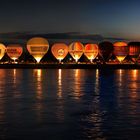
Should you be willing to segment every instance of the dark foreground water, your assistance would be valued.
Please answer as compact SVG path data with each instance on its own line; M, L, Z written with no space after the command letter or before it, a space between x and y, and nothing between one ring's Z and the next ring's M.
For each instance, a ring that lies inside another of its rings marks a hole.
M122 139L123 140L140 140L140 70L96 70L62 69L64 70L58 69L41 70L33 69L0 69L0 140L8 139L19 140L25 139L26 140L34 139L57 140L104 140Z

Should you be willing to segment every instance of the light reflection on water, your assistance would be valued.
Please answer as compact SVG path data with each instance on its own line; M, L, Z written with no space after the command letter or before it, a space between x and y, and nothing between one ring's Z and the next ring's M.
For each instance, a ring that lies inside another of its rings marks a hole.
M57 93L58 97L58 98L62 98L62 69L59 69L58 72L58 93L57 91L58 95Z
M64 120L64 108L63 93L63 88L62 90L63 86L62 80L62 76L63 72L62 74L62 69L59 69L58 72L58 77L57 75L58 79L57 82L58 80L58 84L57 88L58 86L57 95L58 103L56 109L56 118L57 118L59 123L62 123Z
M37 96L36 95L37 99L42 99L43 98L43 94L42 91L43 93L42 88L42 70L40 69L35 69L34 72L33 78L36 78L33 80L36 80L36 85L35 86L36 90L36 94Z
M79 69L75 69L74 71L73 80L74 78L74 83L75 83L73 88L74 90L73 94L75 95L73 96L75 100L76 99L81 99L79 98L83 95L82 90L82 86L83 82L81 82L81 77L82 79L81 75L81 71ZM73 86L72 84L71 86Z
M0 139L41 139L39 138L48 139L78 139L82 140L89 139L138 139L140 128L140 75L140 70L100 70L68 69L49 69L45 70L37 69L0 69Z

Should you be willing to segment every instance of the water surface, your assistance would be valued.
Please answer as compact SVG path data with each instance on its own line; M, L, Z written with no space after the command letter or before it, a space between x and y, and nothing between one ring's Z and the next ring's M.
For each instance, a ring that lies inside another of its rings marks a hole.
M120 139L124 140L131 139L140 139L140 70L107 70L61 69L0 69L0 139L21 139L41 139L54 140L58 139L63 140L88 140L98 139L96 140Z

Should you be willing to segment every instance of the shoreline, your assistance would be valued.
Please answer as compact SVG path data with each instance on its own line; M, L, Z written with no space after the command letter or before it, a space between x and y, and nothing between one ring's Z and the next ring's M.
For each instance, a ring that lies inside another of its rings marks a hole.
M140 64L0 64L0 69L140 69Z

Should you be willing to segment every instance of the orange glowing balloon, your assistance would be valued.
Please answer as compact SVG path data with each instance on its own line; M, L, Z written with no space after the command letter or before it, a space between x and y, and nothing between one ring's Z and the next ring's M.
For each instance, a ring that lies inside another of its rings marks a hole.
M70 55L74 58L77 63L78 61L82 55L84 51L84 47L82 43L78 42L74 42L70 44L69 47L69 51Z
M51 49L52 54L55 56L58 61L59 59L59 63L60 62L65 58L68 53L68 46L66 44L62 43L57 43L53 45Z
M17 44L10 44L12 45L8 45L6 49L7 54L11 59L15 61L17 59L22 55L23 51L22 46Z
M85 46L84 51L84 55L92 62L96 57L98 54L98 45L96 44L88 44L86 45Z
M120 62L122 62L128 54L128 50L127 43L123 42L118 42L114 43L114 53L117 58Z
M5 45L0 43L0 61L2 59L5 54L6 49Z
M35 59L39 64L40 61L43 57L48 51L49 47L49 43L48 42L45 38L39 37L35 37L31 39L27 42L27 49L31 55L35 58Z

